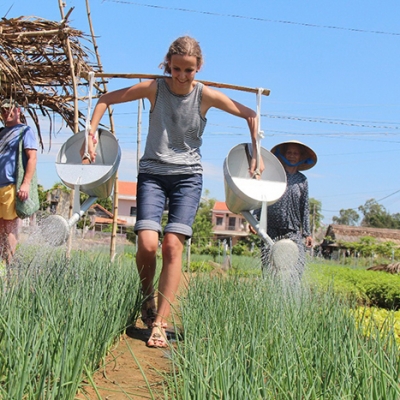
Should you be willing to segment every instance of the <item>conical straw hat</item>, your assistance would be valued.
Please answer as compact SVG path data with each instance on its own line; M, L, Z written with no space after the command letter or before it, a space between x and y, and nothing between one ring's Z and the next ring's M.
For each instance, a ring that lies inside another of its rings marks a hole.
M271 149L271 153L272 153L282 162L281 156L286 152L287 145L292 144L296 144L300 146L302 150L303 157L301 159L302 163L297 166L299 171L308 170L315 166L317 162L317 156L315 152L308 146L301 142L296 140L290 140L276 145Z

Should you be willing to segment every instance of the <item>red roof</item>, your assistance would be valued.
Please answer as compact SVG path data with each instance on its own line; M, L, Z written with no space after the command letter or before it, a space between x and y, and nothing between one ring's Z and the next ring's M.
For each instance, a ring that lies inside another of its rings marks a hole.
M89 208L93 209L97 209L100 210L110 217L108 218L100 216L95 216L95 223L110 223L110 225L113 221L113 213L112 213L104 208L104 207L97 203L95 203ZM123 225L126 224L126 221L121 219L117 218L117 224Z
M217 201L216 201L214 205L213 211L229 211L229 210L225 202Z
M129 196L136 196L137 192L137 183L135 182L122 181L118 180L118 190L119 194Z
M97 203L94 204L89 208L94 209L96 208L100 210L106 214L112 219L113 217L113 213L112 213L99 204Z
M103 223L112 224L113 222L113 220L108 218L100 217L95 217L95 223ZM117 218L117 224L124 225L127 223L125 220L122 220Z

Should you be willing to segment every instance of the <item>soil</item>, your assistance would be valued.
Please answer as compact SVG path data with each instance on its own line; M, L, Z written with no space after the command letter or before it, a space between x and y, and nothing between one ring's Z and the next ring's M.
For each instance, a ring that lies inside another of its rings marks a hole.
M83 387L81 391L74 399L78 400L132 400L164 399L163 386L166 382L165 375L170 372L171 365L168 349L147 348L146 344L151 332L142 322L139 317L135 326L129 327L116 344L109 352L100 368L93 376L94 385L87 381L83 382ZM183 273L180 281L179 296L187 289L188 275ZM176 339L174 332L167 330L167 334L172 345Z
M93 379L98 395L90 382L84 382L83 388L80 394L74 398L81 400L87 399L94 400L102 399L106 400L149 399L159 399L164 398L163 393L163 385L165 381L163 374L168 373L170 369L170 362L168 356L168 349L156 349L146 347L146 342L150 335L150 330L145 327L142 322L138 320L136 326L127 329L126 334L122 335L119 341L110 351L99 370L94 374ZM148 386L150 384L151 394Z

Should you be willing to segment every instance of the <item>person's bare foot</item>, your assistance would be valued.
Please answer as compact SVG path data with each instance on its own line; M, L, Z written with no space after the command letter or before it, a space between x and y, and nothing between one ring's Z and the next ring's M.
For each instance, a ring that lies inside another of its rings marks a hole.
M152 333L148 341L147 342L147 347L156 348L168 348L169 344L168 343L167 337L166 335L167 323L158 322L154 322L152 325Z

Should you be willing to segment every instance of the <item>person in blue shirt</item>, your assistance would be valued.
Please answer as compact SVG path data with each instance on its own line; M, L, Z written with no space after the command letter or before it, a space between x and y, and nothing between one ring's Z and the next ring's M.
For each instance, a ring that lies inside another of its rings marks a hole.
M20 106L16 101L5 99L0 104L1 115L4 125L0 132L0 255L2 260L9 265L14 255L18 241L19 219L15 210L15 206L17 195L20 200L24 201L28 199L31 180L35 171L37 162L37 150L38 146L36 136L33 130L28 126L21 122L22 111ZM16 168L18 160L18 151L21 134L22 136L26 165L24 178L18 193L16 189Z

